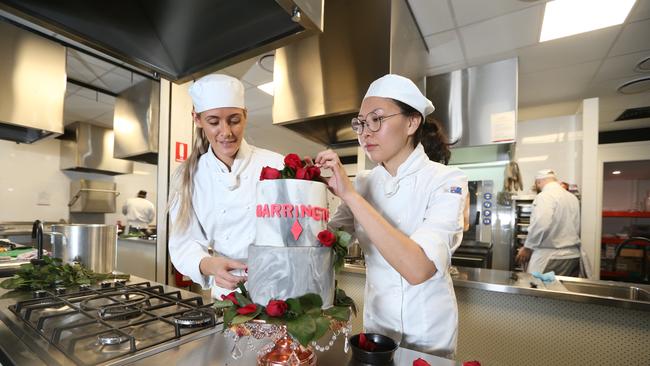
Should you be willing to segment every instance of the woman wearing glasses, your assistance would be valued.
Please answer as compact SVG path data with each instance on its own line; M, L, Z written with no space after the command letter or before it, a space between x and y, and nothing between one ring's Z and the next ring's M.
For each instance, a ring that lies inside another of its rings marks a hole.
M361 105L359 116L352 119L352 128L357 132L359 142L371 160L379 165L370 171L359 172L354 183L349 180L337 155L330 150L319 153L313 162L317 165L334 172L328 182L329 188L343 201L329 225L334 228L339 228L355 234L364 251L367 270L364 309L364 327L366 332L380 333L392 337L405 347L450 358L455 353L457 334L457 309L452 281L448 272L452 254L461 242L463 225L463 209L467 194L467 177L457 169L432 161L429 157L448 156L446 139L435 123L425 121L425 117L434 111L433 105L409 79L396 75L386 75L371 84Z

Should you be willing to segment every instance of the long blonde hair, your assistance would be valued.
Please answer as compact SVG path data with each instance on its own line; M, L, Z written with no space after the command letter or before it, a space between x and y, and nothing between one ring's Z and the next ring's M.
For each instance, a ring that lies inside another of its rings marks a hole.
M180 205L177 216L177 220L173 224L171 231L181 233L185 232L189 226L191 213L193 209L192 201L194 177L200 156L209 151L210 143L202 128L194 126L194 140L191 154L186 161L184 161L174 174L172 180L170 196L167 209L168 210L176 203L180 200Z

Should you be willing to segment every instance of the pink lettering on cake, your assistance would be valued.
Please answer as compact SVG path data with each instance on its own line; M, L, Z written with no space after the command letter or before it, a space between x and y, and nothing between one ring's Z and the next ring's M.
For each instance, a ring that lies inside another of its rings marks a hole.
M329 209L315 206L307 205L277 204L258 204L256 207L256 217L260 218L271 217L300 218L309 217L316 221L329 221Z

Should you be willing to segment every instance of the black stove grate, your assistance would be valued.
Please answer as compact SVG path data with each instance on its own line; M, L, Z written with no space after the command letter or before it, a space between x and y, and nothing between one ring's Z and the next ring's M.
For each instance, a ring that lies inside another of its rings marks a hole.
M180 291L165 292L163 286L145 282L127 285L115 283L115 287L103 288L82 288L77 292L57 295L54 291L46 291L43 297L22 301L8 308L33 329L78 365L94 365L116 359L181 337L185 335L216 326L217 317L210 304L205 304L200 296L183 298ZM189 317L195 320L187 324L177 320ZM205 314L205 318L201 319L200 313Z

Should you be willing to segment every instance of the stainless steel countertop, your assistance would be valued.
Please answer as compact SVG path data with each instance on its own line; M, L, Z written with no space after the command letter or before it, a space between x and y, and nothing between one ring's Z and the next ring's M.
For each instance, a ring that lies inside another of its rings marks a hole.
M222 325L200 331L160 345L145 349L132 355L108 363L108 365L123 365L127 364L150 365L170 364L179 365L219 365L246 366L255 365L256 352L246 350L247 339L240 340L240 345L245 354L242 358L236 360L231 357L232 341L224 337L221 331ZM13 364L20 365L73 365L75 364L28 326L19 318L9 310L8 306L14 304L18 301L31 298L31 292L10 292L0 288L0 363L5 366ZM422 358L435 366L445 366L458 365L454 361L402 348L398 348L393 366L410 366L415 359ZM336 365L361 365L351 360L351 351L347 354L343 352L343 338L340 336L332 349L323 353L317 352L318 364L323 366ZM132 276L131 283L144 282L147 280ZM178 290L169 286L164 286L165 291ZM180 290L184 297L190 293Z
M455 287L464 287L496 292L541 297L585 303L595 304L650 311L650 302L589 294L570 291L560 285L546 285L528 273L476 268L457 267L459 273L451 275ZM591 285L606 287L628 286L640 288L650 293L650 285L610 281L591 280L573 277L555 276L560 282ZM342 272L358 274L365 274L365 266L357 264L345 264ZM539 287L531 288L531 282L535 283Z

